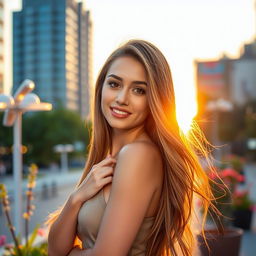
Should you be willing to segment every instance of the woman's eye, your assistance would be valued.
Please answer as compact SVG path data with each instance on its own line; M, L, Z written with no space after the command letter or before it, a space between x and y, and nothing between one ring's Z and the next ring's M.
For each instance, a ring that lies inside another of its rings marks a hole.
M134 92L137 94L138 94L142 95L146 93L144 89L140 88L134 88Z
M112 88L115 88L119 86L119 84L115 82L111 81L109 83L108 81L108 85Z

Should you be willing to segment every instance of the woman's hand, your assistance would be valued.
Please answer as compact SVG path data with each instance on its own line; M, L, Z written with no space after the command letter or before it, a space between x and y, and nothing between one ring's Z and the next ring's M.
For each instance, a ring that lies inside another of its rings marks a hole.
M73 199L76 203L82 204L83 203L92 197L100 190L106 185L111 182L113 177L114 167L116 163L116 159L110 156L109 156L97 164L92 167L92 168L83 181L75 190L71 195Z

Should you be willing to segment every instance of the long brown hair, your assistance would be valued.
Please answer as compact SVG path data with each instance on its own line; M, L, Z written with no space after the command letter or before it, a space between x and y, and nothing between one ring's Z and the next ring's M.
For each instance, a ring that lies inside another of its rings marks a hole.
M146 255L162 256L167 255L178 255L178 251L187 256L191 255L195 244L195 240L191 228L191 218L193 210L193 201L195 192L201 198L204 209L203 220L205 220L208 208L212 205L213 197L210 188L207 176L199 161L199 155L208 158L207 141L198 127L194 126L189 135L185 136L177 123L176 114L175 96L170 68L165 58L159 49L149 42L142 40L130 40L121 46L110 55L99 73L96 83L95 91L93 123L91 139L86 166L78 185L82 182L93 166L104 159L112 148L111 133L111 129L103 115L101 108L101 98L102 88L107 72L114 61L118 58L124 56L131 56L140 62L144 67L146 72L148 85L147 95L150 113L145 125L148 134L152 140L158 147L162 155L164 172L164 179L159 208L153 225L147 237ZM48 223L54 222L60 211L53 213Z

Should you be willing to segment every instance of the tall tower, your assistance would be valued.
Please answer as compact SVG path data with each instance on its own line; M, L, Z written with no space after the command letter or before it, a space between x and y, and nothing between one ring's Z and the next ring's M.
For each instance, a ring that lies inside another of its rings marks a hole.
M3 89L4 72L4 1L2 0L0 0L0 93L3 93L4 87Z
M81 46L85 43L86 38L81 36L81 21L86 18L86 14L80 12L83 5L75 0L23 0L21 12L13 12L13 91L17 88L22 80L26 78L34 80L36 84L36 93L45 101L51 102L55 106L61 106L74 111L79 112L82 116L81 109L82 95L80 81L81 72L85 72L81 67L80 58L87 59L86 53Z
M79 42L80 52L83 53L79 56L80 70L79 83L81 95L80 100L80 110L81 116L85 119L90 119L90 115L93 95L92 96L93 88L93 77L92 79L93 70L92 66L93 56L92 57L93 51L92 47L93 45L93 35L92 33L93 29L90 11L86 11L83 7L82 3L79 3L79 16L80 20L79 37L80 38Z

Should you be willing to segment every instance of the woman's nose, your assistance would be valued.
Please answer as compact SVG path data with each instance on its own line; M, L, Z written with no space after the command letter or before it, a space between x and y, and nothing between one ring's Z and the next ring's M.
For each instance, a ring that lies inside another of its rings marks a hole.
M124 90L120 90L117 95L116 100L116 102L120 105L127 105L129 104L128 97L128 93L127 91L123 89Z

